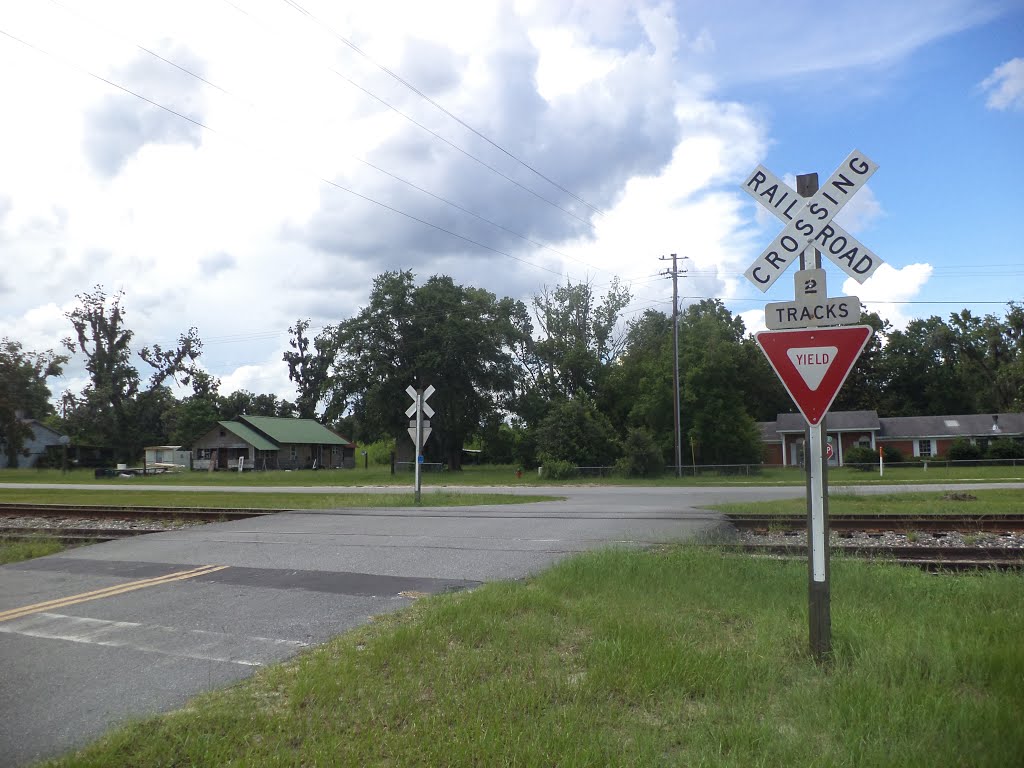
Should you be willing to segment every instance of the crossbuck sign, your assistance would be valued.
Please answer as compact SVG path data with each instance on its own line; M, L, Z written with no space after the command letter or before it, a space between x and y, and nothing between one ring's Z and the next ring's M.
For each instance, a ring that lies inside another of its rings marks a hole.
M879 167L860 151L854 150L821 188L810 198L802 198L791 188L759 164L742 187L762 205L787 224L782 231L746 271L745 276L763 293L771 286L808 245L812 244L850 276L862 284L882 262L878 257L831 220Z

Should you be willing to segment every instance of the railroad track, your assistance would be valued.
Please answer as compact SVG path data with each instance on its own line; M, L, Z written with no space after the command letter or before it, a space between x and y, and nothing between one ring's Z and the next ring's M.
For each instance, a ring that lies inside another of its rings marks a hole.
M929 570L950 570L955 571L985 569L1005 570L1010 569L1016 570L1024 568L1024 550L993 547L887 546L877 547L854 547L834 546L830 548L832 554L842 554L871 559L878 559L899 564L912 565ZM725 545L727 549L756 555L793 559L807 559L807 547L798 545L760 544Z
M91 528L57 527L0 526L0 539L9 539L28 540L44 538L49 539L55 539L68 543L99 542L128 538L151 533L158 533L176 530L182 530L182 528Z
M999 515L938 515L934 516L878 515L829 515L828 523L831 530L875 532L880 531L955 531L972 533L977 532L1024 532L1024 514L1003 514ZM769 531L805 530L807 526L806 515L725 515L730 523L740 530Z
M214 521L249 518L286 511L280 509L194 508L119 506L0 503L0 517L64 517L130 519L179 519L199 521Z
M55 539L71 544L89 542L99 542L133 537L145 534L173 531L205 523L242 519L277 513L284 510L272 509L236 509L114 506L51 504L0 503L0 538L26 540L37 538ZM94 524L94 521L109 521L109 525Z

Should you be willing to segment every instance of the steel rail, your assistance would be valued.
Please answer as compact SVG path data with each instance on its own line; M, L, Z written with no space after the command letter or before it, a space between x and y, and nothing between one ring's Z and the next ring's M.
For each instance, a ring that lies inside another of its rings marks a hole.
M989 531L1015 532L1024 531L1024 514L972 515L881 515L829 515L829 525L832 530L859 531L962 531L968 532ZM726 515L726 520L738 529L760 531L804 530L807 526L806 515Z
M915 565L933 570L1010 569L1024 569L1024 550L998 547L936 547L926 546L914 547L885 545L876 547L834 546L829 548L832 555L840 554L866 559L874 559L906 565ZM806 559L808 549L803 545L765 544L748 544L724 544L726 550L758 555L780 557L788 559Z
M178 517L196 520L214 520L241 519L278 513L286 510L276 509L203 508L193 507L189 508L132 506L45 504L15 503L0 503L0 517L87 517L102 518L137 519Z

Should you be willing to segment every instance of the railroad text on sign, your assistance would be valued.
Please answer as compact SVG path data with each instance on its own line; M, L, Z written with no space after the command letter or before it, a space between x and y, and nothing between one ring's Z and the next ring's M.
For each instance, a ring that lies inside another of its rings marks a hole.
M830 224L831 220L866 182L878 168L876 164L856 149L813 196L809 198L806 206L796 211L794 217L746 271L745 276L763 292L767 290L810 243L825 234L825 240L832 243L826 247L830 257L843 256L846 240L840 241L836 234L835 226Z

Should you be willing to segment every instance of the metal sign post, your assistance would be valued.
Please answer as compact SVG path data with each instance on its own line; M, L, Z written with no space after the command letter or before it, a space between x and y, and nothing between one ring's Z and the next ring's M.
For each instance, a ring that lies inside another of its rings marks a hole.
M824 456L823 445L824 421L808 426L809 445L810 449L807 459L809 576L808 596L809 643L813 655L819 659L827 657L831 650L829 539L827 479L827 464Z
M423 462L422 449L432 430L424 416L432 417L435 411L425 401L434 393L435 389L432 385L423 390L415 389L411 386L407 387L406 391L415 402L405 411L407 417L415 415L415 419L411 421L408 432L414 443L415 448L414 485L415 501L418 505L421 500L421 466Z
M798 255L800 264L795 283L795 301L766 304L766 325L770 330L755 335L759 345L806 420L805 458L807 475L809 635L811 651L819 661L831 654L827 462L824 417L874 331L868 326L860 326L861 305L857 297L828 297L819 249L850 276L863 283L883 262L838 225L831 223L834 216L876 171L879 166L856 149L819 189L816 173L797 176L797 192L759 165L743 184L744 190L787 225L744 274L761 292L767 291Z

